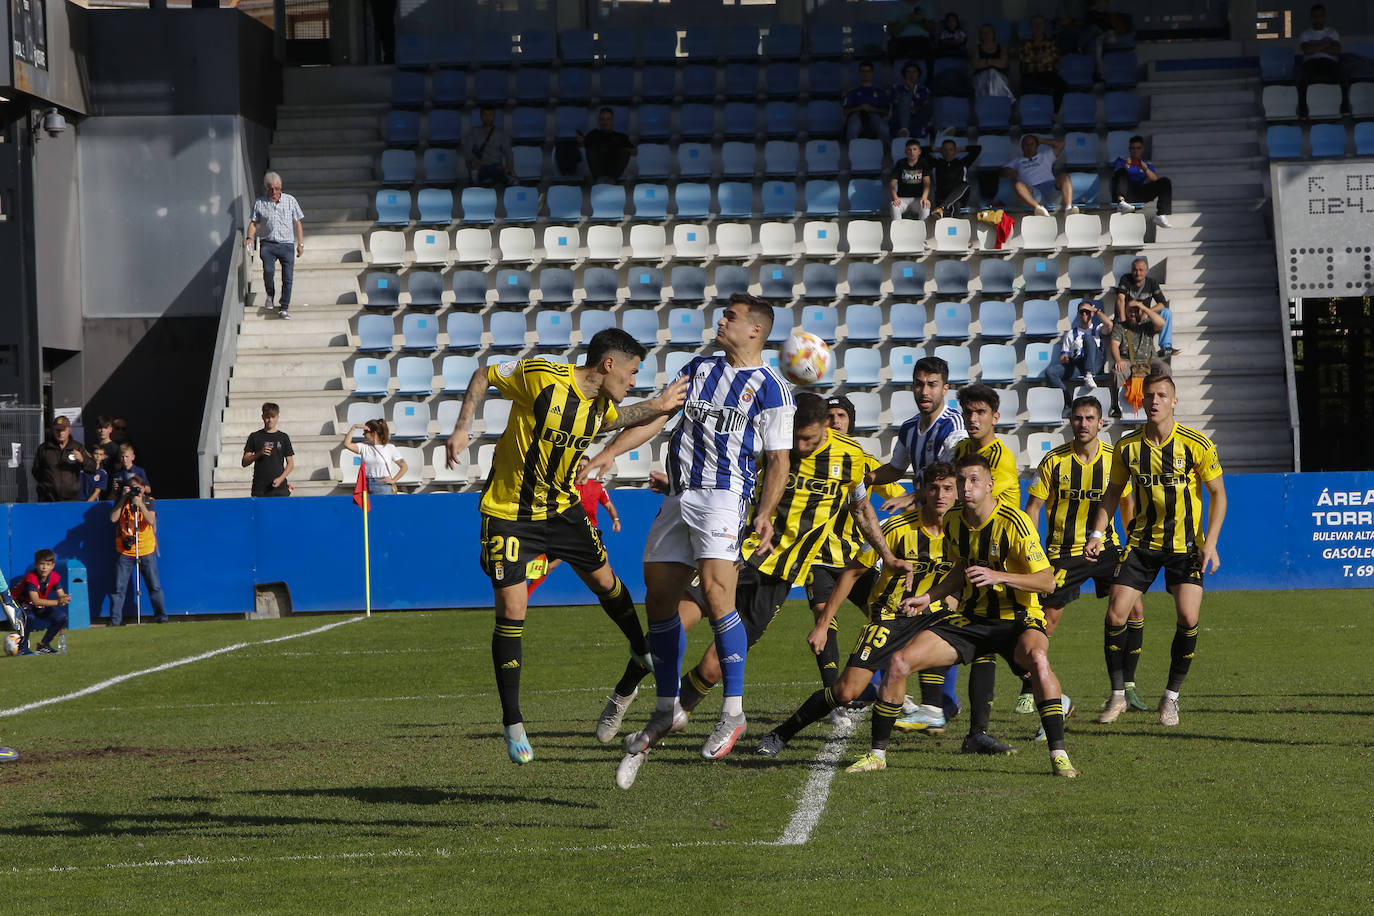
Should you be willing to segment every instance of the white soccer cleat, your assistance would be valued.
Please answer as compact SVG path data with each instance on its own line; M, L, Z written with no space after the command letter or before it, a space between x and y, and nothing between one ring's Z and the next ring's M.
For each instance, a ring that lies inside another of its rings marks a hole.
M1160 700L1158 709L1159 713L1159 723L1164 726L1175 726L1179 725L1179 707L1177 699L1165 697Z
M723 714L700 749L702 757L709 760L718 760L729 754L738 739L744 735L747 729L746 717L742 714L732 716Z
M620 789L629 790L633 785L640 769L647 758L647 751L633 754L627 754L618 765L615 778L616 784Z
M684 729L689 715L675 698L672 710L666 711L656 709L643 729L627 736L624 745L627 754L633 755L645 752L660 740L663 735Z
M638 694L638 687L628 697L622 697L613 692L608 699L599 719L595 730L595 734L598 741L603 744L611 742L619 732L625 714Z
M910 695L905 695L901 711L901 715L912 715L919 709L919 705L915 701Z
M1114 693L1109 699L1106 706L1098 719L1099 724L1110 724L1115 722L1119 717L1129 707L1124 696L1118 698Z

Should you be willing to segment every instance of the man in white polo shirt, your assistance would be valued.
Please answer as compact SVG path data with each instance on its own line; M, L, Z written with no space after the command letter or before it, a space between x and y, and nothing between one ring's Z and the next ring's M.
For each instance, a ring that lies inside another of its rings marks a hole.
M304 252L303 213L296 199L291 195L282 193L282 177L274 171L266 174L263 181L265 193L255 200L245 240L245 247L251 248L256 235L259 239L267 308L272 308L275 295L275 266L279 260L282 270L282 290L279 313L281 318L288 320L295 259Z
M1064 148L1064 141L1052 138L1042 138L1027 133L1021 139L1022 156L1009 161L1002 171L1005 176L1015 180L1014 189L1021 200L1038 215L1049 216L1048 210L1043 206L1043 201L1052 198L1056 191L1061 195L1065 211L1070 214L1079 212L1072 202L1073 192L1068 174L1054 175L1053 164Z

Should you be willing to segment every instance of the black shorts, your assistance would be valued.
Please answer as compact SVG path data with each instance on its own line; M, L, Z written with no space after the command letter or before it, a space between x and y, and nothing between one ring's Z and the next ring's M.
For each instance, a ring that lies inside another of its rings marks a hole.
M982 655L1000 655L1018 672L1022 671L1014 660L1014 652L1020 636L1029 629L1045 633L1043 620L1026 617L1014 620L999 619L955 613L938 618L929 628L955 649L961 664L967 664Z
M745 627L749 647L753 647L766 631L783 603L787 600L792 586L785 581L761 572L748 564L744 563L739 565L735 601L736 609ZM685 597L701 607L703 617L709 617L708 606L697 574L686 589Z
M808 600L812 607L823 607L831 597L843 568L812 565L807 579L806 590ZM859 577L851 588L846 598L862 611L866 611L867 599L877 579L877 571L870 568Z
M1104 545L1096 562L1081 556L1062 558L1050 561L1054 567L1057 586L1056 590L1041 601L1041 605L1046 608L1064 608L1080 596L1080 586L1090 579L1094 582L1097 598L1106 598L1114 581L1115 573L1120 556L1117 547Z
M481 566L496 588L504 588L545 575L548 560L560 559L579 572L592 572L607 564L607 555L598 532L592 525L579 503L559 515L540 521L511 521L482 514Z
M874 671L887 669L890 658L920 633L942 619L943 615L922 614L909 617L901 616L887 620L871 621L863 626L858 639L846 666Z
M1166 588L1170 589L1180 584L1194 584L1202 587L1204 577L1200 552L1195 545L1186 553L1127 546L1116 568L1113 582L1143 592L1147 591L1162 567Z

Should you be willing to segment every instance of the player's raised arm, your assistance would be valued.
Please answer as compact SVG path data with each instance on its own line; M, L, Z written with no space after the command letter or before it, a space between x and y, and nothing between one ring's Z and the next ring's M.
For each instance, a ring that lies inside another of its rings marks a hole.
M764 557L771 553L774 533L772 518L785 490L790 468L789 449L780 449L766 452L767 462L753 530L760 537L760 545L755 556Z
M659 417L666 419L678 410L683 404L688 383L686 376L678 376L657 395L653 397L629 406L617 406L617 415L615 419L601 427L600 434L641 425Z
M914 567L910 562L895 555L883 534L881 526L865 491L858 499L850 502L850 511L859 530L867 541L877 552L885 567L903 571L905 580L903 594L909 592L914 586Z
M469 443L471 425L478 409L485 399L489 382L488 369L479 366L473 373L469 381L461 409L453 430L446 444L446 465L451 469L458 467L460 460L459 456L467 447Z

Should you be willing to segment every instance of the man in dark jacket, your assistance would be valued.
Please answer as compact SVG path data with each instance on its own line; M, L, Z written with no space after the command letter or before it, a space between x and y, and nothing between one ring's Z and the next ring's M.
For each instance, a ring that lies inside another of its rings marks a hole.
M38 502L72 501L80 499L82 487L82 471L91 472L95 470L95 462L81 443L71 438L70 423L65 417L57 417L53 424L49 436L37 450L31 469L37 488Z

